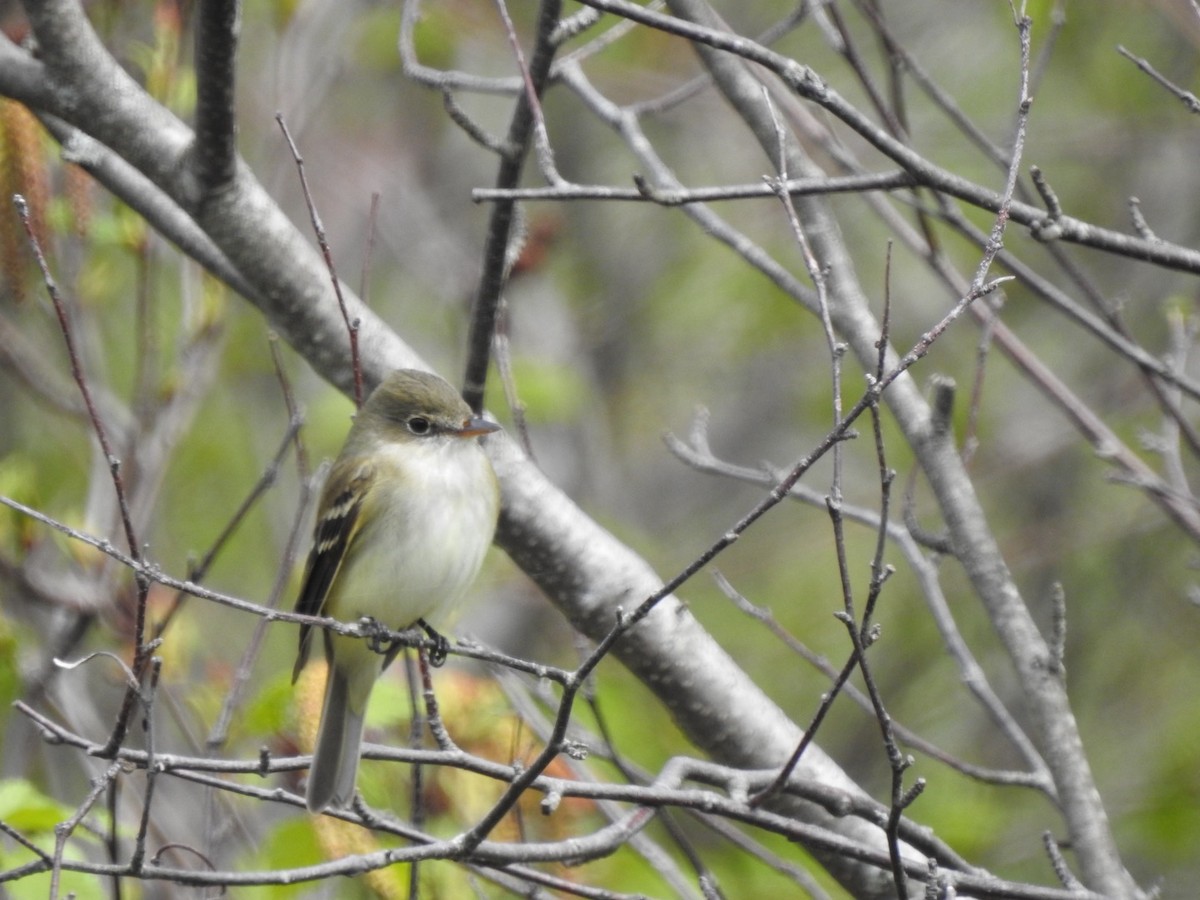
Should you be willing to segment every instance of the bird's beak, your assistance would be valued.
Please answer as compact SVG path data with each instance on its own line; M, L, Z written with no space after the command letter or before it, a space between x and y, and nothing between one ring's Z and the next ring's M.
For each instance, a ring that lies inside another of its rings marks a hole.
M463 424L455 433L456 436L463 438L470 438L480 436L500 430L500 425L489 421L479 416L466 419Z

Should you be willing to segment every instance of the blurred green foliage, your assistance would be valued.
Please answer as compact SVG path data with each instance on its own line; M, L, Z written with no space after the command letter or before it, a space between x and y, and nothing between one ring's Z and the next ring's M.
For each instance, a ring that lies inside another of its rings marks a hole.
M662 449L662 432L687 433L697 404L710 408L713 452L738 464L786 466L812 448L832 422L828 349L818 320L675 212L635 205L576 204L564 207L547 263L515 280L508 295L514 373L540 463L575 499L669 577L761 498L762 489L692 472ZM973 472L1010 564L1046 629L1052 583L1062 582L1068 605L1067 677L1098 779L1134 874L1180 898L1199 873L1200 773L1196 751L1199 622L1194 601L1196 549L1134 487L1106 482L1107 468L995 350L987 363ZM243 153L272 193L308 229L295 178L270 117L280 107L295 117L320 207L349 282L365 252L369 193L383 193L370 278L372 305L445 374L457 373L486 212L470 202L469 188L491 183L493 161L443 118L440 97L401 80L395 55L396 9L367 10L333 46L305 55L331 25L301 3L246 7L240 95ZM176 576L207 550L267 468L288 424L262 317L212 285L130 211L93 188L86 209L61 192L50 211L52 264L74 311L89 380L132 410L145 372L152 402L174 397L190 377L183 363L202 335L220 331L219 372L173 446L142 535L150 558ZM1074 4L1036 90L1027 160L1042 167L1071 214L1125 228L1127 196L1135 192L1162 234L1196 245L1194 126L1170 99L1111 49L1119 42L1160 61L1171 77L1195 86L1195 38L1143 4ZM949 752L981 766L1018 764L959 682L910 574L900 567L880 600L881 640L870 653L893 716ZM738 590L835 667L849 654L828 514L791 503L775 510L717 563ZM107 485L85 422L1 372L0 492L119 544L113 523L91 517ZM305 413L306 473L291 456L215 562L209 584L262 603L281 582L280 604L291 604L300 559L284 572L284 547L298 517L308 546L299 486L339 445L353 407L283 349L283 367ZM1009 141L1018 79L1007 4L915 4L891 25L996 143ZM911 773L930 782L912 813L968 858L1006 877L1049 880L1039 833L1059 824L1048 802L1031 792L984 786L920 756ZM200 752L221 713L256 621L241 613L191 599L165 637L159 741L174 752ZM1018 286L1005 293L1002 317L1134 446L1161 423L1137 373ZM828 683L742 612L703 574L681 591L692 612L798 724L809 721ZM53 826L74 812L76 751L42 744L5 701L0 819L52 848ZM705 96L648 124L688 184L740 182L768 174L769 165L742 134L713 134L720 103ZM294 750L291 674L295 631L272 625L222 754L252 759L262 746ZM239 804L236 837L214 840L214 864L264 869L313 864L326 854L311 819L286 807ZM594 687L616 745L649 771L690 748L644 688L616 664L603 666ZM426 64L508 74L512 60L491 8L434 3L416 33ZM1119 302L1134 333L1161 354L1170 314L1194 315L1194 283L1087 254L1105 296ZM624 99L661 94L696 70L681 43L641 29L598 55L594 76L607 92ZM0 619L0 700L11 701L44 658L56 618L6 580ZM195 98L183 40L157 24L112 26L119 52L183 116ZM889 777L875 720L842 697L821 732L821 746L882 799ZM623 186L643 168L591 121L551 120L562 171ZM912 342L954 302L899 248L891 276L896 344ZM943 584L964 636L1003 697L1024 714L990 626L953 562L943 562ZM913 143L946 166L998 188L1002 175L912 92ZM690 825L686 829L731 896L779 896L791 882ZM52 553L73 576L98 578L94 555L6 510L0 514L0 545L6 559ZM943 337L913 375L950 374L960 386L953 427L964 434L980 331L964 320ZM834 201L876 311L883 306L884 233L855 198ZM41 362L69 390L64 352L38 283L27 284L28 302L4 301L4 314L39 349ZM762 199L719 208L803 279L803 263L778 205ZM845 447L848 501L878 507L880 486L867 420ZM634 852L582 866L579 879L658 896L662 882ZM570 665L578 656L558 618L540 601L519 623L516 653L551 635L548 663ZM129 647L128 584L121 589L69 657ZM493 564L462 627L473 631L489 604L534 590L512 567ZM372 710L371 727L390 742L407 740L407 690L388 680ZM78 725L99 742L117 702L75 672L55 676L68 696L97 698L98 719ZM848 525L848 557L857 602L866 596L874 533ZM850 78L808 29L782 43L841 85ZM363 790L381 804L406 789L398 766L364 765ZM455 736L504 718L506 702L491 696L462 714ZM898 470L893 516L913 461L886 418L887 464ZM442 864L425 870L432 890L466 890L464 873ZM1059 3L1029 3L1037 53ZM918 475L913 514L932 532L940 525ZM238 889L245 897L307 897L313 885ZM979 251L947 232L943 245L968 273ZM46 896L47 875L5 885L11 897ZM63 894L101 896L97 880L64 874ZM463 807L482 802L490 787L473 781L455 785ZM489 750L501 762L536 743L529 733ZM800 849L770 836L764 842L789 863L805 864ZM465 101L488 127L500 130L505 112ZM0 845L0 870L30 858L9 841ZM846 366L844 404L862 391L863 373ZM433 827L461 827L463 811L439 809ZM827 461L805 482L826 492L832 475ZM491 384L490 407L507 420L502 392ZM568 99L553 92L546 104L564 117ZM732 14L768 18L767 4ZM162 616L171 598L155 596L152 614ZM127 21L114 4L98 4L120 24ZM1043 250L1019 244L1039 264ZM13 776L22 762L34 783ZM1002 40L972 38L981 27Z

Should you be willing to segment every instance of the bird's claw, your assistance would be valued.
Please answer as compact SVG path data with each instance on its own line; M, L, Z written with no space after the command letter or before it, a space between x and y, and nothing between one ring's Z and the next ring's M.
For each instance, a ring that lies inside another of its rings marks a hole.
M377 620L369 616L364 616L358 621L358 626L370 649L374 652L388 657L393 654L397 644L396 639L392 637L389 629Z
M432 667L437 668L445 664L448 656L449 646L449 640L429 625L421 618L417 624L424 630L433 643L433 647L429 651L429 662Z

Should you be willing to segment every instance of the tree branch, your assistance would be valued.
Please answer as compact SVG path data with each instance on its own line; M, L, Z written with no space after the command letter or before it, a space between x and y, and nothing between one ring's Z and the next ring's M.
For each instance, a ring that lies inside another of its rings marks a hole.
M503 289L509 273L511 244L516 213L516 202L510 199L500 201L493 207L483 250L483 268L473 307L468 342L468 357L463 386L464 398L475 411L482 409L484 389L491 355L490 350ZM518 183L538 117L537 104L547 81L557 45L552 36L560 16L561 0L542 0L537 20L534 51L523 90L519 95L509 128L496 177L496 189L503 190L515 188Z
M197 94L195 118L195 138L191 155L192 169L202 193L221 189L233 179L237 158L235 139L235 86L237 41L240 28L240 4L235 0L203 0L198 4L195 43L195 59Z
M950 532L956 552L1016 668L1024 692L1035 710L1035 738L1055 780L1076 851L1084 862L1085 877L1092 888L1122 896L1138 893L1122 866L1063 685L1046 670L1050 652L1014 582L955 446L931 429L929 408L907 376L898 379L884 397L931 484ZM794 90L828 108L900 163L917 155L868 124L858 112L850 109L810 71L761 48L745 51L746 42L718 31L721 26L707 5L697 0L667 0L727 101L746 123L770 160L778 139L769 111L761 99L761 85L739 56L767 65ZM801 197L796 206L805 232L812 236L815 254L826 263L834 323L867 373L875 369L880 331L858 282L835 218L822 197ZM819 172L794 141L789 146L788 171L795 177L816 177ZM623 0L585 0L589 4L648 19L652 14L637 7L631 14ZM937 186L952 193L948 182L961 182L956 176ZM1004 211L1008 206L990 202L984 207Z

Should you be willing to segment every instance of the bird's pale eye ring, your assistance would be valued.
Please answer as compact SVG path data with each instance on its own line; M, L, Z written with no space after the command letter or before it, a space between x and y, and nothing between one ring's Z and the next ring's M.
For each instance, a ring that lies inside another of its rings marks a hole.
M421 436L428 435L432 429L432 423L428 418L419 415L415 415L406 420L406 426L410 433L417 436Z

